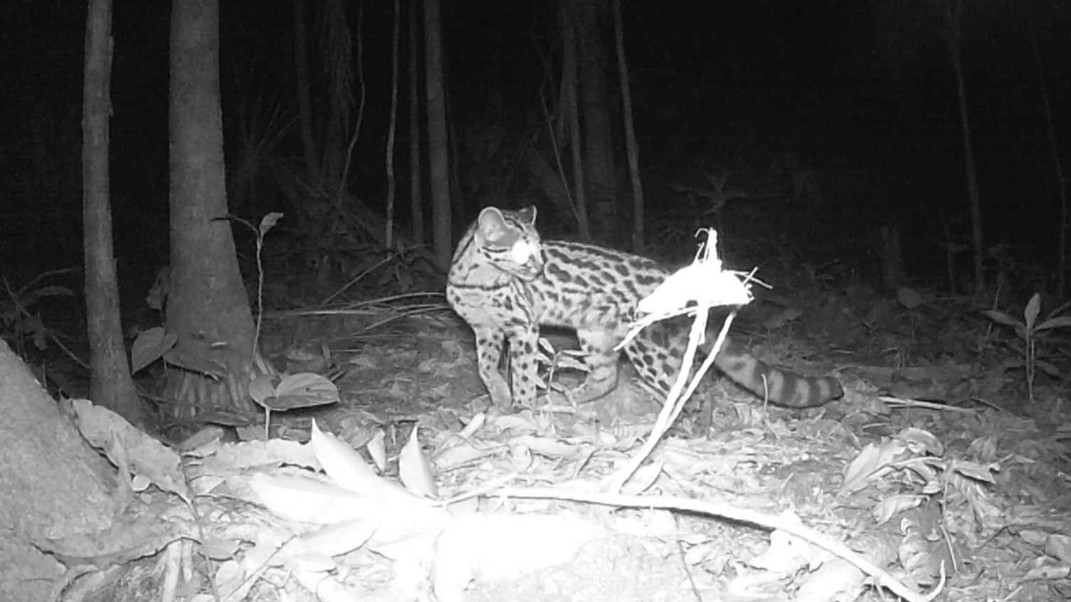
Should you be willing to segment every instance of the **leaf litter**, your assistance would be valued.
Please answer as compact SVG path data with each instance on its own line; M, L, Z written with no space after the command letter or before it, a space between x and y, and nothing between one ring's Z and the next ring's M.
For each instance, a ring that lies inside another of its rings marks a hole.
M281 431L310 443L283 440L226 442L217 436L175 453L140 441L118 422L94 411L82 431L127 473L153 484L140 490L141 515L129 528L86 535L82 542L41 542L67 563L115 565L193 540L217 562L208 577L222 599L256 598L271 583L305 599L444 600L715 600L851 600L920 599L943 583L943 599L1045 600L1067 595L1071 551L1071 480L1068 476L1068 422L1014 414L993 403L957 405L927 401L955 397L957 382L990 400L1010 397L1005 370L994 376L965 360L899 353L906 364L871 363L859 352L846 373L848 399L805 413L763 407L720 381L702 393L717 398L715 429L704 437L687 411L617 494L606 487L651 433L660 406L627 382L606 400L575 408L548 393L537 407L504 414L489 406L480 388L471 343L458 336L458 326L424 309L401 319L366 316L376 323L415 326L408 336L331 338L332 360L343 367L337 379L343 403L308 416L280 418ZM889 382L907 377L911 395L889 396ZM1048 416L1066 416L1067 405L1054 390ZM198 556L185 545L187 563ZM771 355L798 355L774 348Z

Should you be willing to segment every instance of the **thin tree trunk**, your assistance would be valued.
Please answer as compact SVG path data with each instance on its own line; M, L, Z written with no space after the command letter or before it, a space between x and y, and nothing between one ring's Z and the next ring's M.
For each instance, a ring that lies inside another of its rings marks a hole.
M397 107L398 103L399 49L400 11L400 0L393 0L394 16L392 35L392 44L391 55L392 61L390 113L389 117L388 132L385 154L385 168L387 179L387 203L385 236L388 249L393 246L393 241L395 194L394 151L398 112Z
M607 52L603 25L608 19L606 0L575 0L578 16L580 85L579 89L583 131L585 181L587 185L589 216L600 230L602 235L615 242L621 242L612 239L622 231L616 222L619 214L614 197L613 154L610 109L606 71L607 67Z
M425 69L428 124L428 145L430 173L430 186L432 199L433 245L439 267L445 271L449 266L452 248L451 208L447 132L443 82L442 48L440 24L440 0L425 0L424 6L425 44Z
M328 112L320 165L325 185L329 186L338 207L341 200L342 189L334 188L342 183L349 127L350 111L353 104L352 85L352 40L344 0L325 0L322 6L322 31L329 92Z
M99 404L113 410L134 424L142 424L142 410L131 375L122 333L117 279L114 255L110 197L109 163L110 87L113 41L111 35L112 11L111 0L94 0L89 3L85 43L85 70L83 98L83 196L85 286L91 374L91 397Z
M947 22L947 43L956 80L964 147L965 171L969 208L971 217L974 280L976 293L983 293L985 289L985 281L983 265L984 247L980 195L973 149L961 55L961 24L962 0L944 0Z
M247 388L252 376L254 327L248 298L242 281L229 222L224 219L228 212L225 183L221 108L219 92L219 23L218 0L174 0L171 27L170 163L171 185L171 250L172 284L167 309L167 329L179 337L175 350L180 357L197 358L199 366L215 365L218 381L188 370L176 371L171 380L171 397L180 401L182 409L213 407L240 409L247 407Z
M642 254L645 248L645 203L639 171L639 151L633 121L628 64L623 39L623 26L621 14L620 0L612 0L615 36L615 44L619 74L619 82L622 98L626 147L633 198L632 251Z
M294 0L294 46L295 78L299 115L299 125L307 179L310 187L318 188L323 184L320 178L315 141L313 133L314 127L313 123L310 93L310 80L308 70L308 57L305 10L304 4L306 0Z
M418 62L419 38L417 12L417 0L409 0L408 31L409 38L408 43L409 132L410 171L410 203L412 236L415 244L420 245L427 243L424 228L422 177L422 163L420 149L421 134L419 108L419 83Z
M968 116L966 94L961 64L958 57L954 59L955 67L965 154L965 172L972 227L973 266L974 270L975 290L980 293L985 291L985 280L983 266L984 246L980 195L973 149L971 130Z
M356 47L357 51L355 67L359 90L359 103L356 110L354 127L345 151L343 167L338 183L337 192L340 208L342 195L347 188L354 149L358 140L362 125L365 105L367 97L363 66L363 47L364 1L360 0L358 4Z
M563 1L560 13L562 37L562 101L561 110L564 114L566 127L564 129L568 135L571 158L574 199L573 211L577 221L578 232L582 240L591 241L591 235L586 195L578 101L576 18L575 5ZM554 148L555 156L558 157L558 149Z
M1057 181L1060 206L1060 211L1058 253L1057 296L1062 299L1066 297L1067 287L1068 265L1067 253L1068 211L1067 179L1064 173L1060 157L1059 146L1057 142L1056 128L1052 113L1046 81L1045 74L1032 23L1028 23L1030 41L1034 56L1036 69L1038 74L1042 102L1046 124L1047 136Z

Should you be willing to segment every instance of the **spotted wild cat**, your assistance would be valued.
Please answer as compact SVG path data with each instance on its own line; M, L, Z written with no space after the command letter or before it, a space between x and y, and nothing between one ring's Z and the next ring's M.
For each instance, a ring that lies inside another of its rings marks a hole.
M625 337L638 301L648 295L672 272L649 258L575 242L541 241L534 225L536 214L534 207L513 211L487 207L461 239L452 260L446 292L450 305L475 332L479 375L498 407L532 406L536 396L537 346L540 325L574 329L586 358L588 374L585 382L569 394L577 403L596 399L612 391L617 383L619 354L613 349ZM833 377L807 377L772 368L728 341L715 360L717 367L734 381L760 397L767 391L771 403L797 408L818 406L842 395L841 384ZM679 369L687 341L687 329L661 322L645 329L623 349L647 385L667 393ZM498 369L505 341L509 341L512 388Z

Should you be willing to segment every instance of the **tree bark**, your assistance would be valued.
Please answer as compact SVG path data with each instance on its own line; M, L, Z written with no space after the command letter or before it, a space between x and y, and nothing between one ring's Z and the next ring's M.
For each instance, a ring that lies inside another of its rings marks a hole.
M969 209L971 218L973 263L975 292L980 294L985 292L985 281L983 265L984 253L984 245L980 195L973 149L973 145L962 65L961 22L962 0L944 0L947 34L946 40L956 80L958 98L964 148L965 172Z
M387 178L387 203L385 235L388 249L394 245L393 232L395 220L395 198L396 182L394 166L395 141L398 115L399 61L400 7L400 0L393 0L393 14L391 60L391 90L390 111L387 142L385 152L385 170Z
M419 36L417 13L418 8L417 0L408 0L408 73L409 111L410 197L411 233L415 244L422 245L426 243L424 227L422 180L422 163L420 151L421 133L419 107L419 77L418 66Z
M83 198L85 285L87 320L90 355L91 397L95 402L116 412L133 424L143 423L142 410L130 372L121 326L118 288L114 254L110 199L109 159L110 87L112 57L111 16L111 0L90 1L86 28L83 103Z
M619 213L614 197L613 151L609 100L608 100L606 39L603 23L609 23L606 0L576 0L578 5L580 52L580 104L582 117L584 149L584 166L590 222L598 227L605 238L614 243L621 242L613 239L623 230L617 224Z
M984 253L984 244L980 195L973 149L972 137L967 105L966 93L961 63L958 54L953 60L956 77L964 147L965 173L972 228L973 266L974 273L975 291L980 294L985 291L985 281L983 265Z
M448 268L452 253L452 237L448 148L444 94L439 0L424 0L426 95L427 99L429 160L433 226L433 247L438 266L444 271Z
M324 183L333 194L337 205L341 207L341 194L345 187L343 180L345 165L351 107L353 103L352 84L352 39L343 0L326 0L322 5L324 23L322 28L327 34L322 42L329 75L329 96L327 122L323 143L323 153L320 165Z
M577 24L575 6L564 2L560 10L561 19L562 43L562 102L561 111L564 115L565 130L568 136L571 160L574 197L573 209L581 239L587 241L591 241L591 233L584 173L578 101L577 54Z
M1068 190L1067 179L1062 164L1059 144L1049 96L1045 73L1032 23L1028 18L1028 32L1036 69L1039 79L1039 88L1045 119L1048 144L1054 165L1054 172L1057 183L1058 198L1060 205L1058 232L1057 279L1057 296L1062 299L1066 297L1068 272L1068 247L1067 240L1068 226Z
M303 154L309 187L317 189L322 186L314 136L310 92L310 80L308 70L308 54L306 30L307 24L305 13L304 0L294 0L294 45L295 79L298 105L299 121Z
M215 363L223 380L212 380L191 371L178 371L171 383L171 394L187 409L204 406L237 409L247 407L247 389L252 373L254 327L250 307L239 269L229 221L223 220L228 211L226 195L219 83L219 23L218 0L174 0L171 29L170 160L171 186L171 291L167 308L167 329L178 336L176 351Z
M0 423L0 534L0 600L7 602L37 602L50 599L49 593L64 571L62 566L31 543L45 534L55 537L107 528L115 511L115 505L108 492L114 485L113 471L83 440L70 423L62 417L54 401L4 341L0 338L0 399L4 400L4 418ZM108 0L90 0L90 11L101 10L100 5Z
M643 255L645 248L645 203L639 169L639 150L634 129L628 65L624 44L623 24L621 14L620 0L612 0L613 6L615 44L619 76L619 85L622 98L623 120L631 186L633 195L632 251Z

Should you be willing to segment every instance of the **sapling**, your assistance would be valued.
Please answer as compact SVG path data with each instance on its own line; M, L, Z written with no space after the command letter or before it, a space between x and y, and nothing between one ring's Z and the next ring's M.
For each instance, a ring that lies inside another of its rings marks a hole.
M1022 322L1008 313L995 310L987 310L982 313L995 322L1012 328L1023 345L1022 349L1029 401L1034 402L1034 386L1036 369L1040 367L1051 374L1058 374L1057 368L1047 362L1038 359L1036 353L1036 344L1040 333L1052 329L1071 327L1071 315L1057 315L1067 308L1067 304L1062 305L1048 314L1044 321L1038 323L1041 299L1040 294L1035 292L1024 308Z

